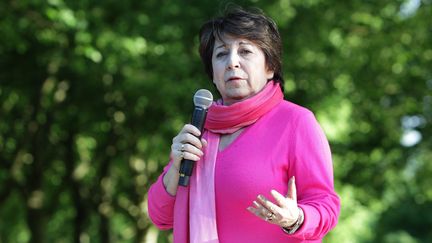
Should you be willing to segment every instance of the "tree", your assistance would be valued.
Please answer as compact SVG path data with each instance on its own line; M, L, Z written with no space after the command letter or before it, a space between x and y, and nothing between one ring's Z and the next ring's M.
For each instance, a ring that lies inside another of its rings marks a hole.
M150 224L146 209L146 192L169 158L170 141L184 123L189 121L192 94L200 87L216 91L203 71L197 51L197 31L204 21L220 12L226 4L213 1L103 1L13 1L0 2L0 133L0 242L143 242L155 238L160 242L169 242L171 232L159 232ZM353 1L294 0L254 1L241 1L239 5L260 7L278 23L284 43L285 98L314 110L328 137L333 151L336 187L342 198L342 212L339 224L327 237L325 241L384 242L424 242L432 239L429 231L432 195L430 187L431 160L432 78L432 39L430 23L432 6L430 1L383 1L375 2Z

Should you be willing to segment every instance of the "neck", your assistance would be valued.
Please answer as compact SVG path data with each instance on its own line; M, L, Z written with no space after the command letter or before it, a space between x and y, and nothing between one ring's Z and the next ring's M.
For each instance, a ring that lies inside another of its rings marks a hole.
M229 106L234 104L237 103L244 101L255 96L261 92L265 87L265 85L261 90L256 93L253 94L249 96L238 99L223 99L222 97L222 104L225 106Z

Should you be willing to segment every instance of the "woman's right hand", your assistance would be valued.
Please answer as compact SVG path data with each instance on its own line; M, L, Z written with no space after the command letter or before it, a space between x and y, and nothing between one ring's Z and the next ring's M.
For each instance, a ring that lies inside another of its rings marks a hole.
M207 140L197 138L201 135L201 133L198 128L190 124L186 124L177 135L173 138L171 148L171 158L173 162L167 173L164 175L163 182L165 187L168 193L174 196L176 195L177 188L179 177L179 171L181 162L183 158L188 159L194 161L198 161L203 155L203 147L207 146Z
M203 146L207 146L207 142L203 139L198 138L201 134L198 128L190 124L185 124L179 134L173 138L173 142L171 146L171 156L173 160L173 165L179 172L180 163L183 158L188 159L194 161L198 161L203 155Z

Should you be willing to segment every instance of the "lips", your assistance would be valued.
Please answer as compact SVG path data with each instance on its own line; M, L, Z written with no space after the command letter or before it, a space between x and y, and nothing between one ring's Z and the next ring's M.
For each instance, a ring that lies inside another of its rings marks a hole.
M228 81L240 80L244 79L243 78L235 76L228 78L227 82Z

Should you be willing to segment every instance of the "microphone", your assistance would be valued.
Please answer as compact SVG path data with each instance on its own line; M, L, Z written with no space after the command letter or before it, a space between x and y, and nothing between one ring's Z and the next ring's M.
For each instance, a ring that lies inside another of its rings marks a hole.
M194 104L194 109L191 121L191 124L196 127L200 130L201 134L198 138L201 139L208 109L213 101L213 96L209 90L203 89L199 89L195 94L193 98ZM195 161L189 160L184 158L181 162L179 174L180 175L178 184L185 187L189 185L189 179L192 174L193 168Z

